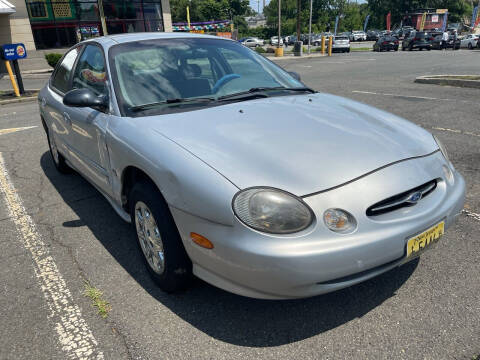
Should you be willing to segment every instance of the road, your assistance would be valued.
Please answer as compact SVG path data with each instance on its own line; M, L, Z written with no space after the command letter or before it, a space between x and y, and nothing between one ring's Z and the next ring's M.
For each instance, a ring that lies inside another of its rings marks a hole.
M54 170L35 102L0 106L0 129L34 127L12 132L0 132L0 184L10 189L7 195L0 193L0 274L2 284L0 346L0 359L64 359L69 354L110 359L377 359L470 359L480 353L480 235L480 90L415 84L413 80L418 75L447 73L464 74L478 72L480 51L442 52L354 53L325 58L282 60L281 65L290 71L297 71L308 85L316 89L367 103L409 119L437 135L447 146L451 160L468 182L466 211L432 251L425 253L422 258L357 286L314 298L291 301L264 301L245 298L225 292L198 280L185 294L168 295L159 290L149 278L133 238L133 230L118 217L105 199L77 174L61 175ZM107 319L101 318L83 293L85 281L100 289L112 307ZM6 207L16 209L13 218Z

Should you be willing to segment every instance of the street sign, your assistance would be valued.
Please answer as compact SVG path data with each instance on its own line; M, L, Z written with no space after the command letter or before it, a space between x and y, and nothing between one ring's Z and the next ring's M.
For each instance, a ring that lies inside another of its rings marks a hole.
M15 43L17 44L7 44L1 45L2 50L1 55L4 60L14 60L23 59L27 57L27 52L24 44L20 43Z
M444 14L449 11L448 10L448 9L436 9L436 13L439 14Z

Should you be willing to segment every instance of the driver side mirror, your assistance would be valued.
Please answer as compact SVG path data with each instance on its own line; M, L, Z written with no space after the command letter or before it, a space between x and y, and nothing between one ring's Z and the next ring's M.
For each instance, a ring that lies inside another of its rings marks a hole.
M66 93L63 99L63 104L68 106L77 107L97 107L103 109L107 109L109 104L108 103L108 96L98 96L91 90L87 88L83 88L81 89L73 89Z
M296 72L289 72L290 75L294 78L299 81L301 81L301 79L300 75Z

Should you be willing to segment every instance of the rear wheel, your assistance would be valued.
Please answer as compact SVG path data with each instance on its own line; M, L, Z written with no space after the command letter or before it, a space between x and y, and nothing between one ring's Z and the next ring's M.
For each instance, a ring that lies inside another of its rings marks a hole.
M138 244L144 256L146 266L152 278L164 292L174 292L186 289L192 280L192 264L186 252L176 226L166 203L157 188L150 182L143 181L135 184L129 195L130 212L132 224L136 232Z
M468 44L468 49L471 50L473 49L473 47L471 43Z
M71 172L71 168L67 165L64 157L60 153L58 150L54 132L49 128L48 127L47 137L50 153L55 166L57 170L61 173L66 174Z

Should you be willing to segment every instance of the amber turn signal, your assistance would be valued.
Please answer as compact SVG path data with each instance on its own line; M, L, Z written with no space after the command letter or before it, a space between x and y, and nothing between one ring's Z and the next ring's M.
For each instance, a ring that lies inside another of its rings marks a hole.
M203 236L193 232L190 234L192 241L198 245L207 249L213 249L214 247L213 243L209 240Z

